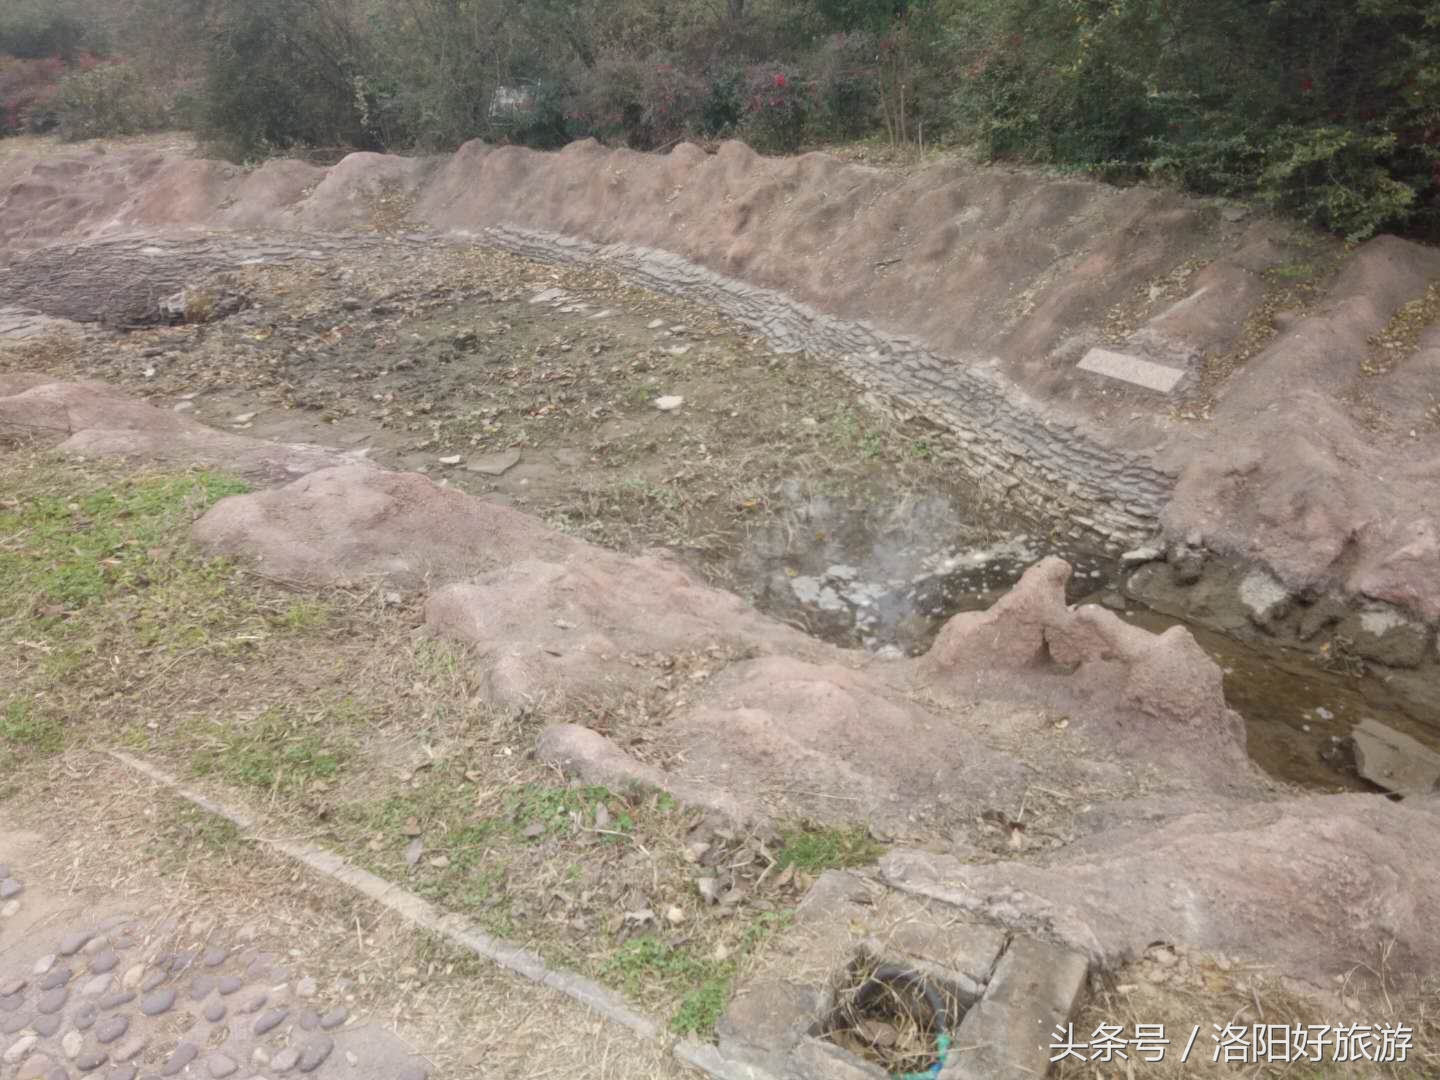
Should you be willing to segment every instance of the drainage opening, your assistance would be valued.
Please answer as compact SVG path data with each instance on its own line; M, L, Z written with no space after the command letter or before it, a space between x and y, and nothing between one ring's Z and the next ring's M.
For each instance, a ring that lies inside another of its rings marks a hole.
M834 1007L813 1033L861 1059L880 1066L893 1076L904 1080L936 1078L945 1059L953 1033L973 1000L946 981L909 967L862 955L847 968L835 989Z

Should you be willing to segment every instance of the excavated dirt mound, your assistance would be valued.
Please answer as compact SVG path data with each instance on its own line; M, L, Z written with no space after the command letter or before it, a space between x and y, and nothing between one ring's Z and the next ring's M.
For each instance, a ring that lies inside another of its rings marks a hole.
M196 525L195 538L212 551L251 557L272 577L314 584L342 585L380 579L390 586L414 589L472 575L545 553L562 558L574 545L525 516L504 507L485 504L415 474L385 472L361 464L322 470L283 488L221 503Z
M1440 618L1434 507L1440 500L1440 425L1434 421L1434 334L1368 365L1371 339L1440 272L1440 253L1386 237L1361 246L1330 284L1329 269L1345 260L1338 246L1250 214L1166 192L949 163L902 173L845 163L822 154L768 160L733 142L710 154L687 144L659 157L579 143L553 154L469 144L450 157L416 160L356 153L330 169L277 161L252 171L145 150L78 151L7 162L0 204L0 251L14 295L52 316L133 320L194 274L257 259L325 256L322 235L412 227L563 262L602 262L651 287L703 300L767 333L778 346L819 352L880 398L952 429L965 448L967 470L985 489L1030 516L1064 521L1068 535L1130 546L1157 529L1270 565L1292 594L1342 588ZM306 235L288 254L235 238L249 229Z
M277 482L354 460L353 456L313 446L277 444L220 432L179 415L122 396L97 383L64 383L22 375L0 376L0 439L20 440L54 446L62 452L90 456L132 457L187 466L197 464L224 469L254 480Z
M1182 628L1158 637L1126 626L1108 611L1069 612L1062 601L1070 567L1052 558L1031 569L1011 596L986 615L957 617L930 655L913 664L879 661L827 646L757 613L733 595L703 584L664 556L621 556L557 534L521 514L439 486L419 475L351 467L321 471L276 489L223 501L196 524L195 537L212 550L252 558L270 575L313 585L378 580L391 587L431 586L425 621L435 633L470 644L492 704L558 716L587 714L637 752L636 779L728 790L756 816L798 811L827 820L854 816L836 795L891 823L934 817L937 806L998 805L1027 784L1022 758L1063 757L1061 747L1044 745L1045 715L1063 711L1080 746L1119 745L1163 787L1228 786L1255 792L1264 786L1245 756L1243 726L1224 706L1219 671ZM954 739L976 698L1012 704L999 722L1014 738L1007 752ZM569 766L590 778L612 775L618 758L608 746L592 768L566 744ZM1073 763L1057 765L1063 775L1095 782L1097 775ZM984 685L968 685L980 670L987 673Z
M954 618L929 654L912 661L883 661L827 646L761 616L659 557L624 557L560 535L524 516L415 476L348 464L219 503L195 527L201 541L298 581L329 584L372 578L399 586L451 581L431 594L426 617L433 631L469 642L493 703L541 713L558 701L568 722L547 728L536 747L541 758L597 783L650 785L738 820L796 819L865 824L896 837L947 837L952 856L894 853L884 865L892 881L998 920L1080 944L1105 963L1125 959L1155 940L1177 940L1263 961L1312 978L1372 958L1393 940L1389 962L1423 974L1440 970L1432 867L1440 864L1433 798L1395 804L1377 796L1284 797L1242 758L1243 735L1220 695L1219 673L1182 629L1150 636L1106 612L1065 607L1066 563L1043 560L991 611ZM1 403L71 440L106 431L153 439L183 437L193 445L259 456L258 440L212 433L96 387L7 378Z

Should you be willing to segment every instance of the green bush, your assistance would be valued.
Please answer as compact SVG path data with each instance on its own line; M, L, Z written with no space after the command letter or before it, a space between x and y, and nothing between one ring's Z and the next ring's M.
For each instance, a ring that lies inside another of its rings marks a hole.
M712 137L733 134L744 119L744 93L745 78L743 70L730 66L712 69L707 80L707 92L700 104L699 115L699 132Z
M231 157L244 159L301 146L378 149L382 143L366 123L365 74L369 65L365 38L333 8L319 4L298 5L291 0L223 0L209 29L203 133L215 148Z
M19 2L9 0L0 16L0 54L26 59L39 59L59 57L68 61L74 58L83 45L95 45L95 34L76 14L63 10L57 10L49 3L42 4L32 0Z
M949 101L955 128L991 156L1015 156L1131 177L1166 176L1197 192L1255 196L1319 225L1359 239L1386 227L1434 231L1440 154L1440 3L1435 0L1369 0L1339 5L1323 0L1257 4L1244 0L1179 0L1162 6L1139 0L1020 3L1016 0L982 0L949 8L945 35L966 64Z
M849 139L884 131L896 143L967 143L987 155L1043 162L1126 181L1162 177L1197 193L1251 197L1356 239L1386 228L1440 236L1440 0L1166 0L749 0L721 5L702 0L418 0L392 5L356 0L142 0L142 9L179 11L208 55L202 127L239 157L305 146L441 150L475 137L549 147L586 134L639 149L662 148L691 133L739 134L761 150L790 153L814 137ZM521 87L530 89L523 109L512 102Z
M137 134L165 127L166 114L147 91L139 73L127 64L101 64L89 70L71 73L60 82L57 94L46 106L53 114L54 125L64 138L71 141Z
M879 46L874 34L861 32L828 35L813 61L819 110L818 121L826 135L838 138L853 138L863 136L875 127L878 107L878 64Z

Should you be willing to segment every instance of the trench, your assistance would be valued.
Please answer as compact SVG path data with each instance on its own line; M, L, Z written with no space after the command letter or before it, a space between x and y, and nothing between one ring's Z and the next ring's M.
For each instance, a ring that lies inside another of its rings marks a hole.
M740 590L762 610L836 645L892 656L917 655L927 650L946 620L955 614L989 608L1038 559L1054 554L1072 564L1067 603L1104 605L1128 622L1156 633L1183 624L1222 669L1227 703L1245 719L1249 754L1273 778L1318 791L1381 791L1357 773L1348 741L1355 726L1367 717L1411 734L1433 748L1440 744L1410 701L1374 675L1349 676L1321 668L1312 657L1276 643L1242 640L1155 611L1124 595L1123 581L1131 569L1103 553L1026 530L1016 522L990 519L986 512L954 495L932 495L877 503L803 494L795 484L776 515L751 529L731 559L732 576Z
M1080 511L1050 503L1054 528L1037 532L1033 504L1009 498L1025 515L1008 517L962 482L889 497L883 469L866 483L819 495L806 477L785 481L738 539L700 557L673 542L682 557L753 602L759 609L834 644L893 656L924 652L950 616L991 606L1028 567L1046 555L1059 555L1073 567L1067 602L1103 604L1131 622L1157 632L1181 622L1126 597L1113 534L1074 522ZM1440 734L1407 696L1391 689L1384 677L1339 675L1278 643L1242 639L1183 622L1224 671L1226 700L1245 719L1251 756L1270 776L1314 790L1380 790L1358 775L1347 743L1356 724L1370 717L1440 750ZM532 365L573 365L576 354L554 355L557 341L583 318L571 294L536 307L543 294L469 300L440 291L405 320L409 340L398 364L392 349L368 351L340 344L334 373L314 379L315 362L282 358L277 372L293 369L324 398L323 410L355 416L333 389L354 379L376 398L454 400L483 372L504 371L498 360L528 352ZM284 244L210 247L187 240L135 251L131 239L98 245L85 273L131 285L118 312L142 330L157 297L221 264L300 262L322 267L336 258L386 257L389 250L372 239L347 237L309 250ZM715 275L694 273L679 284L654 270L654 253L609 250L606 256L630 261L626 277L658 293L678 294L755 328L782 353L797 354L816 344L874 351L875 341L844 337L858 331L750 288L718 294ZM27 258L23 278L49 313L89 319L98 293L114 306L115 289L62 287L60 279L78 272L73 252L54 250ZM531 260L567 265L600 259L592 244L556 252L541 234L492 232L485 239ZM600 356L605 363L672 335L647 314L616 313L617 339ZM403 440L372 428L346 436L375 441L376 460L391 467L426 469L434 450L405 451ZM211 391L207 419L252 415L259 398L233 374L234 383ZM271 429L262 414L253 433L269 438L334 442L333 419L298 428L292 414ZM335 294L310 320L289 326L312 340L336 319L347 271L326 284ZM493 356L475 358L475 330L487 324L502 327L504 344ZM254 351L261 314L253 312L215 324L245 333L244 350ZM691 398L715 407L738 393L735 385L685 387ZM649 423L632 419L592 438L646 435ZM758 380L775 365L757 360L731 377ZM572 439L563 471L580 459L580 431ZM435 249L417 239L406 238L406 257ZM680 335L667 354L686 353L693 336ZM668 388L690 362L675 359ZM542 324L531 313L550 308L559 310ZM87 372L113 379L121 368ZM70 308L54 309L55 296L67 297Z

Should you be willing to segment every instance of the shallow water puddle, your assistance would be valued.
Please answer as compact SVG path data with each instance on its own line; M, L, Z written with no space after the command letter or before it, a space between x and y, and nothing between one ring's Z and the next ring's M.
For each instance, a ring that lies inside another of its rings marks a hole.
M959 612L986 609L1008 590L1032 563L1050 554L1065 558L1075 570L1066 592L1069 603L1103 603L1127 621L1157 633L1181 622L1125 599L1116 588L1125 569L1109 557L1055 545L1032 533L1003 531L978 524L971 509L945 496L909 496L890 503L857 505L842 498L800 494L799 484L788 489L779 514L751 531L734 562L734 581L761 609L834 644L897 657L925 652L946 620ZM1435 733L1376 677L1354 678L1325 671L1304 654L1247 643L1194 625L1185 624L1224 671L1227 702L1246 719L1250 755L1270 776L1314 789L1375 790L1356 774L1346 738L1368 716L1440 749Z

